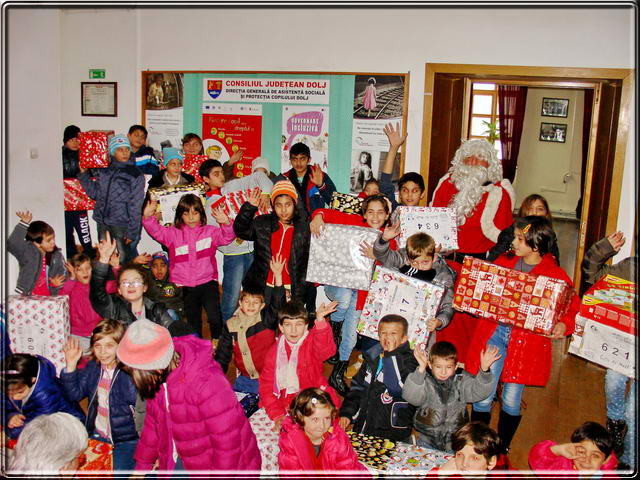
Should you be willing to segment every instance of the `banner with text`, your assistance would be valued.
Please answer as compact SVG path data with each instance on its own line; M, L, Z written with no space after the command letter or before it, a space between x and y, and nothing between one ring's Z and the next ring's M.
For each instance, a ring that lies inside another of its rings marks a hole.
M282 144L281 171L286 173L291 167L289 156L289 151L292 145L299 142L303 143L309 147L311 154L311 163L320 166L324 172L328 172L329 107L282 106Z
M261 79L255 78L203 78L203 101L229 101L246 102L251 101L263 103L296 103L329 105L329 95L330 81L325 79L285 79L265 78Z

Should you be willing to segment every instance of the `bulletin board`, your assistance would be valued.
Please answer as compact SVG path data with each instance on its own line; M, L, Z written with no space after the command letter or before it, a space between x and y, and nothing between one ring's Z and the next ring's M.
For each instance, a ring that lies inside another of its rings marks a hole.
M378 178L389 148L388 140L382 129L387 122L399 123L404 133L406 128L409 87L409 73L258 72L232 71L143 71L142 76L142 123L149 132L147 142L158 154L164 146L181 147L181 138L187 133L197 133L203 140L205 153L225 162L236 149L243 148L246 164L259 155L268 159L271 170L277 174L290 169L288 149L296 142L304 142L311 149L311 162L318 165L329 174L340 192L361 192L363 181L371 177ZM397 178L404 169L404 149L396 162L393 178Z

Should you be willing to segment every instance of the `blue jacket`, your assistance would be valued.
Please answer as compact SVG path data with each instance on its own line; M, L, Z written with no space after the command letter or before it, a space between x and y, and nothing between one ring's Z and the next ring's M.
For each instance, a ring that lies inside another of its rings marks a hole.
M56 374L54 365L47 359L38 355L39 366L37 378L29 396L24 401L13 401L3 392L3 400L5 411L5 425L8 425L10 418L17 414L25 415L24 426L6 429L10 438L17 438L26 424L40 415L64 412L71 414L84 422L85 417L77 404L66 399Z
M113 377L109 394L109 415L111 438L114 443L139 439L135 428L134 415L134 410L136 402L136 389L132 379L127 373L116 367ZM76 402L85 398L89 399L87 416L85 426L90 436L94 431L98 405L97 389L101 373L101 366L92 360L83 369L77 369L70 373L64 369L59 376L66 398Z
M94 208L93 219L97 222L110 226L118 226L127 228L126 237L134 241L140 238L142 212L144 197L145 178L143 174L135 165L135 160L132 155L127 163L118 162L113 157L108 167L95 170L96 174L95 178L91 178L88 172L79 174L78 179L89 197L96 201Z
M142 145L137 151L131 154L135 162L135 164L142 173L146 175L146 174L153 175L157 174L160 170L158 162L155 157L153 149L150 146Z

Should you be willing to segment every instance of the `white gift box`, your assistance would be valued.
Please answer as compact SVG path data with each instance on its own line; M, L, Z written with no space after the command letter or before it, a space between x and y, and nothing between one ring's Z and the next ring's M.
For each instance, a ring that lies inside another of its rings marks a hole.
M434 239L436 246L441 245L444 251L456 250L458 249L456 216L453 209L440 207L398 206L392 217L392 223L400 221L400 234L396 239L397 244L399 249L405 247L408 237L418 232L423 232L428 234Z

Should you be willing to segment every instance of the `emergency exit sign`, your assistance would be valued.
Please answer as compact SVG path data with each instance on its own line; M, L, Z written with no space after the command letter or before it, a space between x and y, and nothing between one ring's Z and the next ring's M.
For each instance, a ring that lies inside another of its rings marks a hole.
M90 79L104 79L106 74L106 70L104 69L90 69Z

